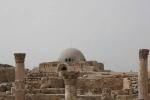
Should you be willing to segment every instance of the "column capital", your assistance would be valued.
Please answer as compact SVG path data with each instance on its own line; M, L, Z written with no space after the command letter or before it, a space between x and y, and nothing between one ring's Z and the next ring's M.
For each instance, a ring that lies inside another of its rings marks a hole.
M61 73L65 80L66 79L77 79L79 76L79 72L73 71L67 72L69 71L62 71Z
M16 63L24 63L26 54L24 53L14 53L14 58Z
M149 54L149 50L147 49L140 49L139 52L139 59L147 60Z

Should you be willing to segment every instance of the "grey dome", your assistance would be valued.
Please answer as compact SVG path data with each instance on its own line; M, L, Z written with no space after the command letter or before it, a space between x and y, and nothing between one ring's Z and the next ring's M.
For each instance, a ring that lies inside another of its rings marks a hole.
M67 48L69 49L64 50L61 54L58 59L59 62L64 62L77 61L85 61L85 58L81 51L77 50L79 49L71 48Z

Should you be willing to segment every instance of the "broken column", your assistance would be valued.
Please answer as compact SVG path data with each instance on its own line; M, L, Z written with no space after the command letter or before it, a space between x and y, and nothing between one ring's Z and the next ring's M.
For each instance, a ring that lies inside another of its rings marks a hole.
M15 100L25 100L25 89L24 91L25 85L25 70L24 63L26 54L24 53L15 53L14 55L16 64L15 67Z
M140 49L139 54L139 65L138 80L138 98L139 100L143 99L144 100L148 100L148 63L147 58L148 60L149 50L147 49Z
M62 72L63 78L64 76L65 88L65 100L78 100L76 99L77 97L76 83L78 76L79 78L79 72L70 71L72 72L64 71L66 72Z
M111 100L111 89L107 88L103 88L105 89L102 89L102 100Z

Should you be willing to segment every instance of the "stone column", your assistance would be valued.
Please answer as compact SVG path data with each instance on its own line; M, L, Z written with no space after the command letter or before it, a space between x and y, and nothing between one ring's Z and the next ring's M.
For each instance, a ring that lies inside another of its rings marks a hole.
M14 56L16 64L15 67L15 100L25 100L25 89L24 91L25 85L25 70L24 63L26 54L24 53L15 53Z
M79 78L79 72L70 71L72 72L64 71L66 72L62 72L63 78L64 76L65 88L65 100L78 100L76 99L77 97L76 83L78 76Z
M111 100L111 89L107 88L103 88L105 89L102 89L102 100Z
M148 60L149 50L147 49L140 49L139 52L139 65L138 80L138 94L139 92L138 99L140 100L145 99L143 100L148 100L148 63L147 58Z

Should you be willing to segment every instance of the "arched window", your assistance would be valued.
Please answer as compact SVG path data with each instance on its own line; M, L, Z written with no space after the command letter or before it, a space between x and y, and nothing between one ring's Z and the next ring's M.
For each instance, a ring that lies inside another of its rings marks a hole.
M60 69L63 70L64 70L64 71L68 69L64 66Z
M67 57L66 59L66 63L68 61Z
M69 63L71 61L70 57L69 59Z

